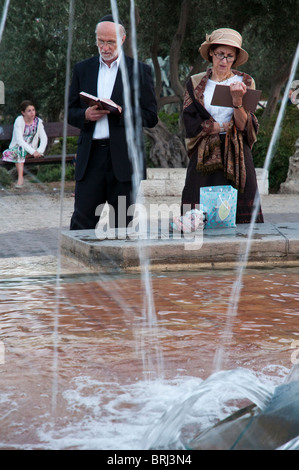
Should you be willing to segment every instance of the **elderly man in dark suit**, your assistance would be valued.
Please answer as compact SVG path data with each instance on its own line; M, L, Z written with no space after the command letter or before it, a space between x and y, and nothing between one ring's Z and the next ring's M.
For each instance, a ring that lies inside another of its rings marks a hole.
M99 219L98 207L103 207L106 202L113 208L110 224L115 227L127 226L131 218L127 213L128 207L134 203L132 196L132 165L127 145L125 123L125 103L122 76L121 60L125 61L131 92L132 104L134 97L133 59L124 55L119 49L117 41L119 36L122 45L126 38L125 30L122 24L115 24L112 15L107 15L97 23L96 32L96 38L99 52L98 56L87 59L75 65L69 93L69 99L68 120L70 124L81 129L78 141L75 175L76 183L74 212L71 219L71 230L94 229ZM139 75L139 107L142 120L142 126L151 128L157 124L157 107L150 67L139 61L138 65ZM88 107L79 96L79 92L85 92L95 96L111 100L121 107L122 111L119 116L108 111L98 109L96 105ZM125 207L119 204L119 200L125 200ZM144 155L140 156L144 164ZM119 35L117 38L117 27Z

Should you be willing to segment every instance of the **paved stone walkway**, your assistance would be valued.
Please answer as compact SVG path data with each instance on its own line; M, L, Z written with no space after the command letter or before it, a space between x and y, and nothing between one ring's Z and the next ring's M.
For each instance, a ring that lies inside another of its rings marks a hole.
M71 190L67 189L62 203L59 191L52 188L40 190L15 190L8 192L0 191L0 232L2 241L0 245L0 258L57 255L59 241L59 226L64 230L68 230L74 202ZM299 222L299 195L276 195L266 195L262 197L262 204L265 222L276 223L284 222L288 223ZM146 203L163 204L169 204L179 203L179 199L175 197L168 197L163 199L155 197L156 198L146 198Z
M56 265L56 260L61 241L60 234L60 228L64 231L68 231L69 223L73 209L74 199L72 195L72 188L67 188L62 202L59 191L60 189L53 187L30 187L26 189L5 191L0 191L0 232L1 236L0 253L0 265L10 269L13 263L19 266L18 272L26 269L26 262L30 259L28 266L32 263L38 267L39 259L47 260L44 264ZM285 224L299 222L299 195L266 195L261 198L265 221L274 224L281 223ZM146 203L163 204L179 204L179 197L169 197L163 198L155 197L146 199Z

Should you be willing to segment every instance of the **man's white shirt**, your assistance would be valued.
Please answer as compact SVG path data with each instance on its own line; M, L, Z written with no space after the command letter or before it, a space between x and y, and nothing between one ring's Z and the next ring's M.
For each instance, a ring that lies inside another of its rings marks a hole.
M99 68L97 88L97 96L100 98L110 99L111 97L117 74L119 66L120 58L120 54L117 59L113 62L110 67L104 62L100 55L99 62ZM109 129L108 116L104 116L104 117L97 121L95 127L93 135L93 139L105 139L109 138Z

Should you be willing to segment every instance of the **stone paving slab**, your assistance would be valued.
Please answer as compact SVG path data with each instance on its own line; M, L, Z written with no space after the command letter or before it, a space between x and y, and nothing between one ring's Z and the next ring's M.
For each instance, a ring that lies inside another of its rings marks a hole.
M277 225L277 229L282 235L286 237L288 245L288 251L289 255L291 255L299 257L299 222L297 223L288 223L282 222L278 224Z

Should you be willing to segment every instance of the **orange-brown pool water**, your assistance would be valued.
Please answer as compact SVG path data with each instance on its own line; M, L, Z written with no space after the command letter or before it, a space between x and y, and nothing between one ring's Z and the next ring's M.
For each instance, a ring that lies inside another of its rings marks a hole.
M58 286L54 279L18 279L2 281L0 293L1 337L5 353L0 365L0 449L72 448L99 449L138 449L142 444L142 435L180 396L197 388L213 371L213 363L216 351L221 345L221 336L226 324L229 297L235 278L234 272L155 274L151 278L154 303L154 319L148 322L144 286L138 275L115 278L94 276L63 278ZM223 366L227 370L244 368L270 386L281 383L297 358L296 351L299 332L299 279L297 271L248 271L243 276L240 302L232 326L232 334L229 344L225 344ZM194 420L209 422L225 416L229 411L215 396L210 399L210 418L207 403L203 414L198 407Z

